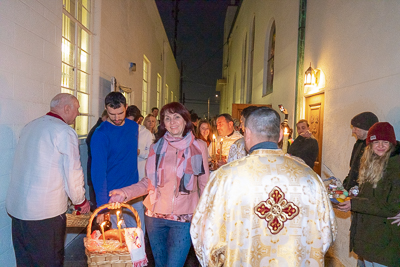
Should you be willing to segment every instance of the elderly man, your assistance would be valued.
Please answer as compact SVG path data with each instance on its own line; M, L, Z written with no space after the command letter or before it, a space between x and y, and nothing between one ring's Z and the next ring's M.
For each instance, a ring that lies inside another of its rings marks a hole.
M69 94L58 94L51 100L50 111L45 115L29 123L22 129L20 137L15 153L15 157L6 202L6 209L12 219L12 234L17 266L63 266L64 256L64 242L66 227L66 219L67 201L69 197L73 204L77 205L82 213L87 213L89 209L89 202L85 199L84 176L81 165L78 144L78 138L76 133L69 125L74 123L75 119L79 113L79 102L75 97Z
M196 254L202 266L277 266L281 267L292 266L323 266L325 253L336 236L336 222L333 210L324 186L319 176L307 166L283 154L277 144L283 134L280 128L280 116L275 110L265 107L261 107L251 113L246 120L245 143L250 155L225 165L212 174L199 202L192 220L191 235Z
M229 153L230 148L235 141L243 137L239 132L234 130L233 120L231 115L225 113L221 114L217 118L217 126L218 136L216 139L216 150L217 155L222 154L222 160L218 162L218 165L221 166L227 163L227 160ZM209 155L212 155L212 144L209 147ZM221 149L221 141L222 143L222 152Z
M352 133L357 139L353 147L350 162L350 170L347 176L343 181L343 185L346 190L350 190L354 186L358 185L358 178L360 163L361 158L364 152L366 145L366 140L369 128L377 122L379 121L377 117L374 113L370 112L362 112L351 119Z

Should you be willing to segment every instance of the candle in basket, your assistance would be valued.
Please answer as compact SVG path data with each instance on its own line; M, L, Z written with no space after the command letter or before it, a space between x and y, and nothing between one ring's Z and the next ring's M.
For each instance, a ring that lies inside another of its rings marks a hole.
M216 139L215 134L213 134L212 147L212 157L213 161L215 159L216 151Z
M121 211L119 209L116 213L117 218L117 222L118 224L120 220L119 215Z
M118 232L120 241L121 246L122 244L122 239L121 230L121 226L122 220L119 220L117 224L118 228Z
M107 223L105 222L104 222L100 225L103 237L103 241L105 245L105 238L104 229L104 225Z
M287 153L288 139L289 134L287 129L285 126L284 131L284 135L282 149L283 153Z
M223 142L223 138L221 138L220 145L220 156L219 160L222 160L222 150Z

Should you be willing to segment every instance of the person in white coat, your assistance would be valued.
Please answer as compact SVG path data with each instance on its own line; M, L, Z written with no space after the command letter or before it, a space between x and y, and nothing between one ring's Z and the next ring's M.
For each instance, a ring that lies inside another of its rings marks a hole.
M80 158L77 133L69 125L73 124L79 113L79 102L73 95L62 93L55 96L50 102L50 112L43 116L29 123L22 129L18 144L16 148L14 162L6 200L6 209L12 220L12 234L17 266L63 266L64 254L64 241L66 229L66 214L68 198L78 207L81 213L87 213L91 207L85 197L84 178Z
M143 178L145 177L145 168L146 162L148 157L151 144L153 143L155 138L153 134L144 126L143 125L139 125L139 129L138 152L138 167L139 181ZM136 122L140 119L141 115L140 110L134 105L132 105L127 108L126 114L126 118L132 120Z

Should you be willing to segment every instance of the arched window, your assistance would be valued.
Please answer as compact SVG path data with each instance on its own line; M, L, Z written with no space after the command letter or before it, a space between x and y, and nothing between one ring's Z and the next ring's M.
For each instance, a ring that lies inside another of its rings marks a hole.
M274 65L275 45L276 33L275 20L272 24L269 37L268 50L265 67L266 67L266 72L267 80L266 85L263 91L263 96L267 95L273 92L273 88L274 70Z

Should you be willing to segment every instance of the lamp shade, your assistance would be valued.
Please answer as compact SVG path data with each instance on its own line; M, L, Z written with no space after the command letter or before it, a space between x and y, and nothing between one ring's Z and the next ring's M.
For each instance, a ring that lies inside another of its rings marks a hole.
M311 64L310 62L310 67L306 70L305 75L304 82L304 86L314 86L315 84L315 72L313 68L312 69Z

